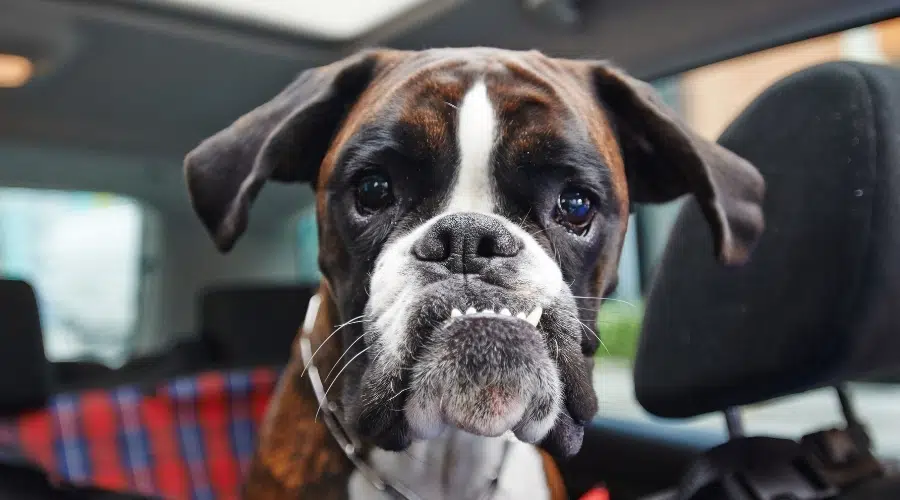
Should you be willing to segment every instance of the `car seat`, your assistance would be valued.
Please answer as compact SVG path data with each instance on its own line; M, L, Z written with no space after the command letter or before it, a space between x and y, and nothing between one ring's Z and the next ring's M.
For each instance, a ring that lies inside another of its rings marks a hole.
M748 264L733 269L719 264L711 255L712 241L695 201L682 206L650 292L634 371L635 393L641 405L654 416L684 418L724 411L732 439L701 456L679 485L658 497L684 500L705 498L738 499L896 498L897 484L886 465L872 455L869 435L848 399L845 382L895 373L900 365L900 127L900 69L855 62L832 62L809 68L777 82L754 101L722 135L719 142L758 166L766 181L766 229ZM821 430L799 440L743 435L739 407L829 386L835 387L847 420L845 427Z

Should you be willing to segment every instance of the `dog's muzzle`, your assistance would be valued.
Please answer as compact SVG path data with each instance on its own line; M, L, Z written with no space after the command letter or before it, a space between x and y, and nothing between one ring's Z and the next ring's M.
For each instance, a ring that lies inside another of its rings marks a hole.
M563 309L570 315L576 310L563 285L558 266L524 229L499 216L479 213L452 213L435 218L388 245L376 264L367 311L366 340L375 352L363 378L361 426L377 435L387 427L400 425L411 439L431 439L450 426L478 435L497 436L511 431L524 442L538 442L550 430L559 411L562 389L555 359L561 349L579 350L578 339L558 318ZM390 420L375 409L382 404L404 418Z

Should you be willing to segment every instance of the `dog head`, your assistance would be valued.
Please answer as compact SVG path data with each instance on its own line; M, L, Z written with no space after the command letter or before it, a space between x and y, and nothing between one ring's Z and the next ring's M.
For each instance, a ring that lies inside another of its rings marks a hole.
M584 425L598 410L591 375L598 339L594 331L597 299L612 288L632 202L664 202L689 193L696 198L712 230L717 255L724 263L742 263L762 230L763 179L747 161L691 132L661 101L650 86L603 62L552 59L539 53L476 48L411 51L368 50L325 67L307 70L280 94L199 145L186 159L186 176L194 208L221 251L228 251L246 227L251 203L266 181L307 182L316 190L321 269L341 322L357 319L341 331L345 350L341 403L356 431L383 449L404 449L413 439L428 439L449 426L492 437L510 431L523 441L542 444L558 455L571 455L580 448Z

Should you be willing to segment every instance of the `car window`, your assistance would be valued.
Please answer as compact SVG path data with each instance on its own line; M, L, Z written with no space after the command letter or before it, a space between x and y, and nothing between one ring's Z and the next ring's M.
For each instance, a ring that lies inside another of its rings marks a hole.
M763 90L783 77L809 66L832 60L861 60L871 62L891 62L900 57L900 21L893 20L748 55L700 68L653 82L665 100L705 137L715 139L736 116ZM665 205L637 207L629 231L629 240L638 240L640 245L625 245L621 275L640 282L640 288L620 287L613 299L606 301L598 318L598 325L604 345L599 350L595 385L600 399L600 415L631 419L654 419L641 409L634 396L631 367L635 356L643 309L643 300L681 204L680 200ZM842 423L839 403L832 390L825 389L741 409L746 430L752 434L767 434L797 438L809 432ZM855 383L851 385L852 395L873 436L877 453L900 458L900 427L895 424L900 418L900 385ZM667 424L722 430L725 422L721 415L710 415ZM639 262L638 270L633 269L633 262Z
M320 278L320 274L318 266L318 238L315 209L309 208L301 213L298 218L297 229L297 239L298 279L300 282L313 284L318 282Z
M109 194L8 188L0 188L0 273L3 277L26 280L34 288L38 299L47 358L51 361L97 361L113 367L121 365L128 357L138 329L140 310L143 210L135 200Z

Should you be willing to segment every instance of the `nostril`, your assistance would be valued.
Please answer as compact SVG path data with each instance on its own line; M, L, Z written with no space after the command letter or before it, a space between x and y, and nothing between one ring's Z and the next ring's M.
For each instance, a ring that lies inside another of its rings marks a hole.
M486 235L480 239L476 249L476 254L480 257L489 258L497 256L497 243L495 238L491 235Z
M446 230L431 230L425 237L418 241L413 250L415 255L419 260L428 261L434 261L438 262L447 260L450 256L452 241L452 234Z
M521 248L520 241L504 229L483 234L476 247L475 252L478 257L490 258L503 257L513 257L517 255Z

